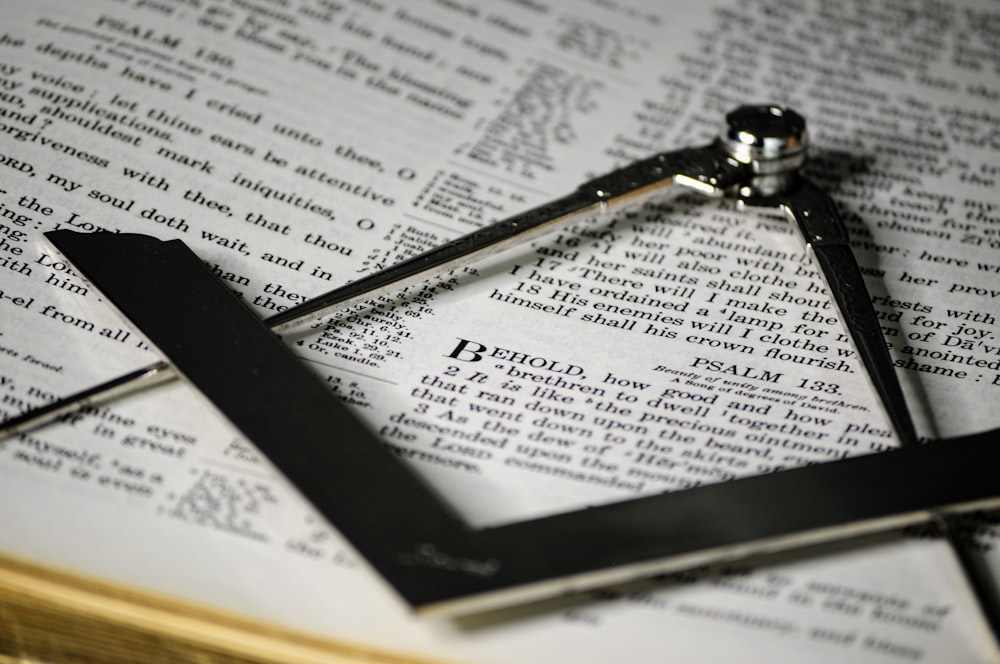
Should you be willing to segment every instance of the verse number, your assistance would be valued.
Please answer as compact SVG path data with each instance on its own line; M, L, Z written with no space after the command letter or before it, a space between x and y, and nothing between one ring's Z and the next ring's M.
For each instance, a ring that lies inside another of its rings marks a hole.
M810 379L801 379L798 384L797 387L801 389L807 389L818 392L822 392L830 394L840 394L840 384Z
M195 52L195 57L208 63L225 68L232 68L235 63L233 57L202 47Z

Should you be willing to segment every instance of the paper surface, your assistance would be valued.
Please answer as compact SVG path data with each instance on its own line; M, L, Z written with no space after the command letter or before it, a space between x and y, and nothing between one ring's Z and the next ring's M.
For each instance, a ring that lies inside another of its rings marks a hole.
M881 2L858 15L855 7L761 1L661 9L657 3L302 3L87 4L4 2L5 25L0 30L0 408L6 416L158 359L46 246L40 233L55 228L135 232L185 240L262 317L485 224L567 192L584 179L654 152L711 141L727 111L743 103L787 103L807 117L813 147L809 175L835 195L923 436L938 437L996 428L1000 367L996 298L997 196L995 14L958 4L919 9ZM298 353L467 519L489 524L890 448L894 441L807 255L782 217L687 197L587 225L339 317L336 323L288 339ZM915 535L752 568L736 566L578 598L540 612L479 624L417 621L254 450L188 387L175 384L91 410L85 417L0 443L0 547L9 555L153 590L327 637L425 656L478 661L605 661L613 656L642 661L843 661L993 661L994 647L949 547ZM981 515L978 541L990 555L992 515Z

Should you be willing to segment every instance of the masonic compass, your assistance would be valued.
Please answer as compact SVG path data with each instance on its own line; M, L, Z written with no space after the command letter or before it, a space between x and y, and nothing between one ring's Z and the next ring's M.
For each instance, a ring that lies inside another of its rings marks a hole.
M585 183L569 195L481 229L260 321L183 243L130 234L51 232L45 235L107 301L144 333L166 359L153 365L0 423L0 437L21 433L87 405L180 376L191 383L258 448L419 613L456 613L482 610L651 575L918 524L949 539L994 629L998 624L991 582L984 580L950 528L951 513L1000 506L997 431L920 444L863 278L832 199L799 172L807 154L805 119L790 109L769 105L741 107L728 115L722 135L708 145L662 153ZM473 527L456 516L294 356L277 335L474 262L585 219L611 216L654 198L691 191L710 197L735 196L742 204L780 209L793 223L820 273L874 390L901 444L899 449L625 501L488 528Z

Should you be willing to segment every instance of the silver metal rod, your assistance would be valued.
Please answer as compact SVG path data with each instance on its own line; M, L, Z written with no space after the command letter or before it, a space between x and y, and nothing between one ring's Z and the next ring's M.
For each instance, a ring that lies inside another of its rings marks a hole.
M41 406L29 410L5 421L0 426L0 438L27 432L50 423L79 410L166 382L177 377L173 367L163 362L157 362L141 369L128 373L111 380Z

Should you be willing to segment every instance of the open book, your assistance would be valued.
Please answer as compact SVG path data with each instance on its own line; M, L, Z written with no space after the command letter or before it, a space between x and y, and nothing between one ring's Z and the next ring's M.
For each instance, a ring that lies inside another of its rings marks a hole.
M653 152L711 140L727 110L750 101L789 104L808 118L813 151L809 175L835 195L922 435L931 439L996 428L1000 393L997 311L997 75L995 14L956 3L917 8L884 1L865 7L777 2L701 2L667 10L660 3L424 2L136 2L125 3L4 2L0 58L0 413L5 417L158 359L137 333L113 314L43 240L48 229L122 231L182 240L263 317L505 216L563 194L585 179ZM37 431L0 442L0 654L55 659L97 655L126 662L153 648L170 657L236 657L273 661L781 661L996 661L997 644L949 543L916 531L664 577L493 614L419 620L278 472L189 386L173 383L99 407ZM722 202L680 199L591 223L356 309L289 341L299 357L464 519L485 526L890 449L895 441L807 255L784 219ZM993 514L966 517L968 547L995 570Z

